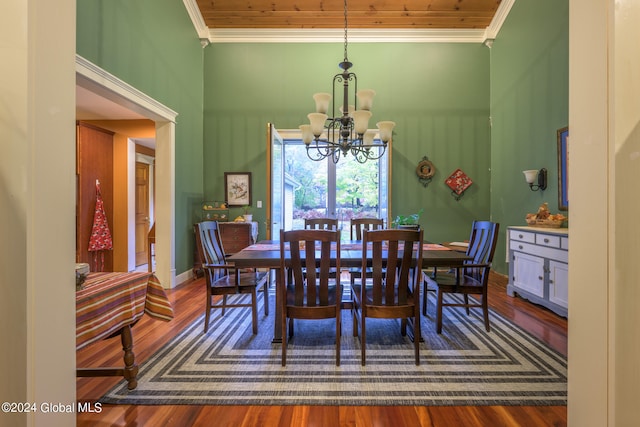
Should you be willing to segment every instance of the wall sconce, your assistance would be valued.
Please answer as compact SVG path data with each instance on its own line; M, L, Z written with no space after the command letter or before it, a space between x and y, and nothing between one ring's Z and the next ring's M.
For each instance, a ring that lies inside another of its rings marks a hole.
M544 190L547 188L547 172L546 168L543 168L539 170L527 170L523 171L526 181L529 184L531 191ZM537 185L534 184L537 176Z

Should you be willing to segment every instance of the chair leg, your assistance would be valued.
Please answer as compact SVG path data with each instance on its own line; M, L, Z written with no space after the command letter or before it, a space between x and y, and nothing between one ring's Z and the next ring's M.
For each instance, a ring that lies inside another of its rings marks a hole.
M283 319L281 323L282 345L282 351L281 349L282 356L282 360L281 362L282 366L286 366L287 350L287 344L288 338L286 332L287 316L286 311L282 313Z
M353 330L353 336L356 337L358 336L358 330L359 326L357 309L355 299L352 299L353 303L352 309L351 310L352 314Z
M423 298L422 305L422 312L423 316L427 317L427 311L428 293L427 295L428 289L428 284L425 279L425 281L423 281L423 291L422 300Z
M340 366L340 350L341 344L340 346L341 338L341 318L339 313L340 309L339 305L336 309L338 312L336 318L336 366Z
M420 319L420 312L418 307L414 315L413 322L414 340L415 360L416 366L420 365L419 347L421 338Z
M227 302L227 295L223 295L222 299L222 303L221 314L223 317L225 314Z
M205 335L208 331L209 322L210 318L211 306L211 301L212 295L208 294L207 292L207 296L205 312L204 331Z
M269 314L268 293L269 294L268 289L269 291L269 277L268 277L265 282L262 289L264 294L264 310L265 316L268 316Z
M441 292L438 288L437 293L437 305L436 324L437 332L439 335L442 331L442 312L443 306L442 308L443 298L443 292Z
M467 316L470 315L469 298L468 294L463 294L465 306Z
M366 361L366 318L361 313L361 334L360 338L361 346L361 365L365 367Z
M486 296L482 296L482 307L485 326L486 331L490 333L489 313L488 306L488 302Z
M257 296L256 289L254 286L252 289L251 295L252 305L251 310L252 308L252 315L253 333L254 335L258 333L258 328L257 307Z

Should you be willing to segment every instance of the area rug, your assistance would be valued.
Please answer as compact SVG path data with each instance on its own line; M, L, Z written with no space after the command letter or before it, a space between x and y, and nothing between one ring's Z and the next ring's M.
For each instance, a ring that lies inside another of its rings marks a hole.
M422 317L421 365L415 366L412 341L400 335L400 323L396 320L367 320L367 366L361 366L359 339L352 334L352 319L349 310L342 310L341 366L335 367L335 327L332 320L298 321L288 348L287 367L281 367L281 344L272 344L274 303L272 295L269 317L260 312L259 334L251 333L251 317L249 309L231 309L222 317L219 310L213 312L208 334L203 334L203 317L197 319L140 367L137 389L128 391L124 380L101 399L101 403L116 404L170 405L311 405L354 406L377 405L567 405L567 367L566 358L495 312L490 313L491 333L485 331L480 311L467 316L462 308L445 308L442 335L435 333L435 302L430 295L428 317Z

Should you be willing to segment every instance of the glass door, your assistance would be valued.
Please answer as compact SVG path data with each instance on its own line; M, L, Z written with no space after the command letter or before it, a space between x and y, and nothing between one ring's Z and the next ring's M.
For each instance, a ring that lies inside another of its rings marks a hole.
M391 145L381 159L359 163L350 155L341 158L336 165L329 159L321 161L311 161L307 155L299 130L281 130L277 132L273 128L273 133L279 135L278 143L272 137L269 144L271 152L279 154L272 156L270 182L278 181L278 185L272 184L271 196L272 204L271 212L277 207L282 215L280 223L272 225L272 235L277 236L281 225L285 229L300 229L304 227L304 218L327 217L338 218L344 240L350 239L349 225L351 218L368 217L383 218L388 226L390 192L389 182L390 176L389 172ZM276 176L282 176L279 181Z

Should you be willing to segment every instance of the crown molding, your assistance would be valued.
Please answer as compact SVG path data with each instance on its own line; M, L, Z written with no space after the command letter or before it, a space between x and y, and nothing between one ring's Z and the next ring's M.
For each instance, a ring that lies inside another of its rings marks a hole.
M492 40L496 38L499 32L511 9L516 0L502 0L490 25L487 27L485 39L483 43L487 44L487 40Z
M340 42L344 41L344 29L254 29L250 28L230 29L209 29L205 24L195 0L182 0L186 8L203 47L210 43L317 43ZM490 25L485 29L349 29L349 43L362 43L426 43L430 42L447 43L485 43L489 40L495 39L515 0L502 0Z
M210 29L208 38L211 43L323 43L344 42L344 29ZM426 29L422 30L408 29L349 29L348 34L349 43L378 43L382 42L390 43L459 42L465 43L480 42L484 41L485 30L479 29L466 29L462 30L450 29Z
M183 0L184 5L196 31L200 39L204 39L208 38L209 30L205 23L197 4L196 0Z

